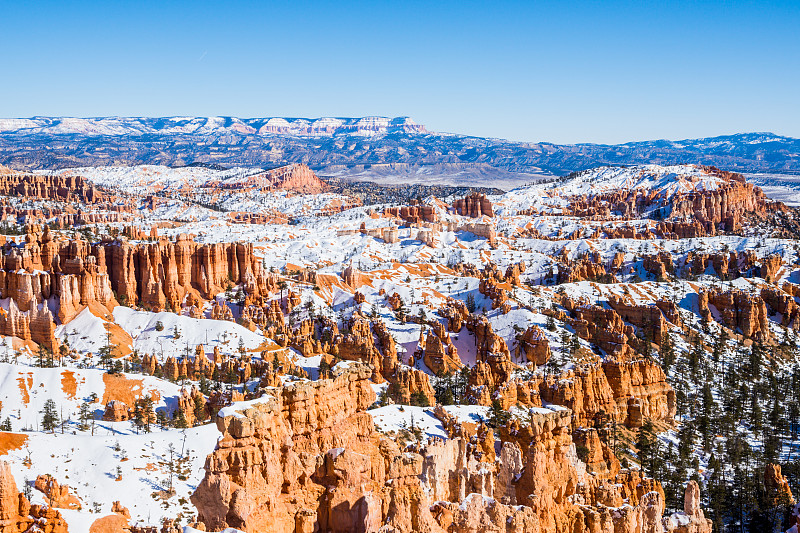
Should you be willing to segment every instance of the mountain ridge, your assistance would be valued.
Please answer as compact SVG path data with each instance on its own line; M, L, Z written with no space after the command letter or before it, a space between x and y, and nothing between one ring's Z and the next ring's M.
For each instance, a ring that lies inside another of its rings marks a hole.
M523 182L541 176L553 176L605 165L662 164L702 164L745 173L800 174L800 140L762 131L696 139L636 141L619 144L560 144L548 142L520 142L430 131L407 117L376 117L304 119L269 118L241 119L233 117L172 117L162 118L110 117L91 119L36 117L29 119L0 119L0 163L19 169L64 168L79 166L110 166L146 164L177 166L196 164L267 167L292 163L305 163L319 174L351 179L397 182L417 178L437 182L463 183L479 179L486 185L493 178Z

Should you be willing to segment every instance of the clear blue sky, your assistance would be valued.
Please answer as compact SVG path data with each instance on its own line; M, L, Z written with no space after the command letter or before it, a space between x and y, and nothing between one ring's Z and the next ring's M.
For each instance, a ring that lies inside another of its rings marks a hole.
M296 0L285 2L29 2L0 0L0 116L108 116L232 115L241 117L407 115L435 130L530 141L579 142L611 142L663 138L678 139L750 131L768 131L800 138L800 0L781 2L564 2L399 2L315 2Z

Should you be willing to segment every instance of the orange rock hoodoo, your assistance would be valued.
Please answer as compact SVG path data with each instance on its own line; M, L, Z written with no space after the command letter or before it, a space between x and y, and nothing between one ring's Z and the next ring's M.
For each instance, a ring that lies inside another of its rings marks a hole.
M492 203L485 195L476 192L467 196L463 199L456 200L453 204L454 210L460 215L475 218L479 218L484 215L490 217L494 216Z
M345 368L338 368L333 379L285 385L259 400L220 412L216 424L223 436L205 462L205 477L192 496L202 528L215 532L231 526L249 532L378 531L474 532L492 530L502 523L505 531L612 531L623 533L660 530L671 518L662 520L664 494L658 482L642 477L638 471L620 470L619 463L601 451L593 455L593 475L587 475L586 465L577 458L571 435L572 418L568 409L532 411L529 425L503 430L500 443L486 426L457 422L441 410L436 411L451 439L401 449L394 440L375 432L371 416L364 411L376 398L368 382L372 370L356 362ZM694 489L690 489L690 520L700 525L702 514L694 503ZM592 445L600 451L603 445L598 442Z
M245 285L248 294L264 294L274 289L275 280L264 272L261 263L253 254L253 244L237 243L198 244L185 235L173 242L163 239L157 242L132 244L123 239L90 244L83 240L54 239L48 227L29 225L24 244L5 243L0 264L0 298L12 298L8 310L0 310L0 333L36 341L56 352L57 344L53 337L56 319L63 324L69 321L85 306L95 303L110 309L120 301L130 305L136 304L152 309L179 308L187 294L211 299L231 281ZM51 310L47 302L55 302L55 316Z
M37 175L18 173L0 175L0 196L12 196L79 203L96 203L109 200L109 196L105 193L100 191L84 178L79 176L59 176Z
M768 316L765 301L760 297L737 289L729 290L712 289L707 291L701 291L698 300L699 311L702 315L716 317L717 315L710 312L709 305L715 306L722 324L740 333L745 337L760 341L767 341L771 336L768 324Z
M67 533L68 528L66 523L57 510L51 507L36 505L31 505L23 493L18 492L16 483L7 462L3 461L0 464L0 533L21 533L31 531L41 531L45 533Z
M433 206L427 205L410 205L412 206L390 207L383 210L387 215L401 219L409 224L419 224L425 222L434 223L439 221L438 216Z

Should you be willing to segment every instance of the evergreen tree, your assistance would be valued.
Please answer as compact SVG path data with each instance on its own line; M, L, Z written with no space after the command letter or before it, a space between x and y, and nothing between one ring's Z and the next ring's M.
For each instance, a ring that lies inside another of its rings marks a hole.
M727 496L727 490L724 475L725 473L721 462L719 458L722 453L721 445L715 453L711 454L708 464L708 468L709 474L707 484L709 517L713 523L713 531L718 532L723 531L726 511L728 505Z
M660 353L662 361L662 368L667 374L675 361L676 356L671 334L667 331L662 336L660 348Z
M45 431L53 431L59 422L59 417L56 405L53 399L47 399L44 404L43 408L40 412L42 415L42 429Z
M642 470L648 477L654 477L655 473L655 468L657 463L658 441L655 435L652 421L648 418L645 422L639 429L636 441L636 447L638 451L638 456Z
M474 295L471 293L469 293L466 300L466 307L470 314L474 313L476 309L476 303Z
M181 409L177 409L174 418L174 424L176 428L181 429L185 429L189 426L184 413Z
M210 382L203 373L200 378L199 385L199 389L202 394L208 396L211 392L211 386Z
M151 424L156 421L156 418L153 407L153 400L149 395L145 395L136 402L138 406L139 413L140 427L148 434L151 430Z
M710 384L707 380L703 387L701 396L702 402L700 415L696 421L697 429L700 435L702 441L703 449L707 452L711 451L711 447L713 436L713 432L712 421L715 405Z
M511 419L511 414L506 410L502 408L502 404L498 398L494 398L489 411L489 417L487 423L487 425L493 428L497 428L506 424Z
M689 368L692 381L697 383L701 365L701 363L704 357L704 350L700 334L696 333L692 338L692 342L688 360Z
M436 400L437 403L441 405L452 405L455 403L455 399L453 391L453 383L454 381L452 373L447 373L445 376L438 378L435 382L433 387Z
M330 376L330 365L323 356L320 361L319 368L319 379L325 379Z
M100 361L101 367L107 370L111 370L112 366L111 366L114 358L111 349L110 345L107 344L98 349L98 354Z
M415 392L411 394L410 400L410 404L414 406L425 407L429 407L430 403L427 397L422 390Z
M200 425L206 418L206 412L204 398L198 394L194 399L194 407L193 412L195 419L195 425Z
M159 427L159 428L163 430L168 424L168 421L165 413L163 410L159 410L156 415L156 421Z
M92 420L93 416L91 409L91 404L88 402L82 402L79 409L79 429L83 431L88 430L89 426L89 421Z

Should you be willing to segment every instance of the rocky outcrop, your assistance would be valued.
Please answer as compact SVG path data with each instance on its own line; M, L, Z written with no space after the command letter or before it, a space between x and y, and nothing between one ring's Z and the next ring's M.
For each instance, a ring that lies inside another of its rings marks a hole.
M669 219L698 222L702 224L710 234L714 234L716 228L720 226L726 231L735 231L741 227L742 215L749 213L765 213L770 202L761 189L745 181L744 177L740 174L721 171L712 167L706 167L707 172L724 180L716 189L692 191L688 193L673 196Z
M675 416L675 394L660 367L652 361L646 360L623 362L609 360L591 365L581 365L561 375L548 378L542 382L539 388L540 397L547 402L569 407L573 413L573 420L576 425L589 427L599 412L603 412L630 427L639 427L647 417L656 420L668 420Z
M700 506L700 489L696 481L690 480L685 490L684 507L684 511L672 514L672 515L663 519L664 531L668 533L712 533L712 521L706 518Z
M368 380L372 372L368 367L355 363L332 379L286 386L275 395L264 397L246 406L221 411L216 425L224 435L216 450L206 461L206 476L191 498L198 511L198 520L213 531L229 526L249 531L294 531L298 522L319 523L321 529L341 530L343 525L375 523L375 503L352 495L363 482L379 490L382 479L370 474L379 465L370 458L376 451L369 441L373 430L370 416L363 411L376 399ZM326 489L327 484L341 487L332 493Z
M279 167L238 180L234 183L224 183L221 188L267 192L275 190L287 190L298 193L307 194L317 194L327 191L328 187L306 164L297 163Z
M567 263L558 263L558 283L570 283L587 280L592 281L600 280L607 275L606 269L599 255L600 254L585 254L576 261L571 261Z
M494 217L493 207L491 201L487 198L485 194L475 192L462 199L456 200L453 204L453 208L459 215L466 216L473 218L479 218L483 216Z
M37 175L18 173L0 175L0 196L15 196L30 199L52 200L66 202L92 204L108 200L109 196L105 193L100 191L84 178L79 176Z
M764 473L764 486L767 500L771 506L789 505L793 505L795 501L787 479L782 473L780 465L771 463L766 465Z
M54 239L47 225L43 228L33 225L28 227L25 243L16 246L7 243L3 248L0 275L0 298L11 298L14 302L0 319L0 332L46 344L55 351L56 345L52 337L56 317L61 324L70 321L85 306L97 304L109 310L119 302L159 310L166 308L179 310L186 297L212 299L231 282L243 285L248 294L260 295L276 289L276 278L265 273L259 259L254 256L252 244L234 243L198 244L186 235L179 236L176 241L161 240L157 242L133 244L124 239L102 241L92 245L81 239ZM55 317L43 302L54 297L58 310Z
M131 418L130 409L124 402L117 400L112 400L106 404L102 419L105 421L119 422L128 420Z
M384 210L384 214L388 216L398 218L409 224L420 224L424 222L435 223L439 220L438 214L433 206L428 205L413 204L409 206L393 207L389 207Z
M520 355L524 355L525 359L536 364L538 366L546 364L549 360L551 356L551 352L548 340L543 331L536 325L532 324L521 334L517 336L517 344L516 348L518 359Z
M642 268L654 275L657 280L662 280L667 278L667 276L672 274L674 267L671 254L668 252L660 252L659 254L647 255L643 258Z
M701 314L713 317L719 316L719 321L725 326L739 332L744 336L759 341L765 341L771 337L768 324L768 318L766 306L763 299L744 291L735 289L729 290L711 289L699 292L698 305ZM712 305L717 309L717 314L711 313L708 305Z
M795 330L800 329L800 308L792 295L776 287L766 286L761 289L760 297L771 310L781 315L781 324Z
M56 479L50 475L38 475L34 484L34 488L44 494L50 506L54 508L80 509L81 505L80 501L75 495L71 493L69 485L60 485Z
M426 334L425 329L421 327L418 348L419 355L414 358L421 356L426 366L430 369L437 375L444 375L452 373L460 369L463 365L458 355L458 352L451 339L444 325L440 322L436 322L431 325L430 334Z
M331 380L288 384L267 396L220 411L216 424L222 434L216 449L206 460L205 477L191 498L198 510L198 527L215 532L230 526L249 532L329 531L336 533L379 530L387 533L509 531L540 533L555 531L595 531L589 525L604 519L617 533L642 533L636 524L660 525L664 494L657 482L642 477L639 472L617 471L588 476L571 439L571 418L569 409L539 409L531 412L529 423L504 433L504 440L498 444L487 426L456 422L441 409L437 410L451 438L400 448L395 440L375 432L371 417L363 411L375 399L368 380L372 370L355 363L336 369Z
M484 222L476 222L472 223L464 224L458 227L458 231L463 231L471 233L478 237L486 239L491 246L495 245L496 237L496 231L493 224Z
M68 529L67 524L56 509L47 506L31 505L23 493L18 492L15 480L7 462L3 461L0 464L0 533L21 533L35 530L44 533L67 533Z

